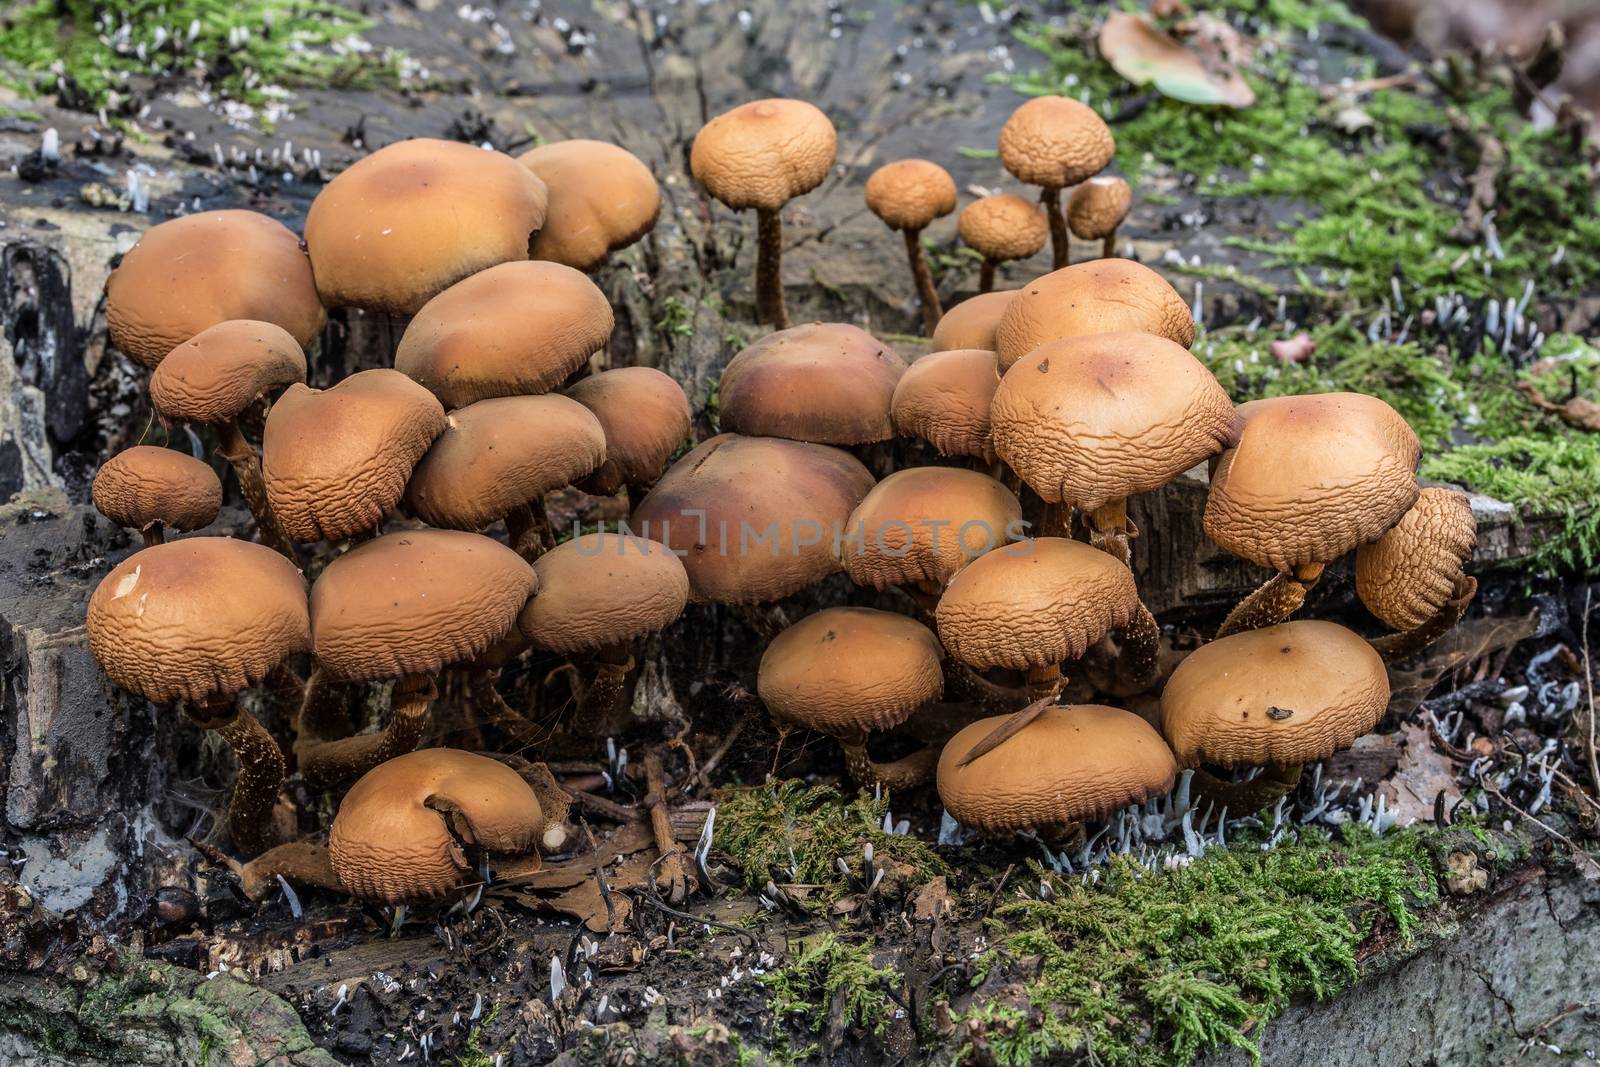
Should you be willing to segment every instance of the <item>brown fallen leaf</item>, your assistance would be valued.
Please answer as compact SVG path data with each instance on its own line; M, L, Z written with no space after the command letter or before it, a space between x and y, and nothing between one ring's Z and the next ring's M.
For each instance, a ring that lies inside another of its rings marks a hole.
M1568 425L1576 429L1594 432L1600 430L1600 405L1583 397L1575 396L1564 402L1557 403L1546 399L1536 386L1529 382L1518 382L1517 388L1526 395L1532 404L1540 410L1557 416Z
M1187 47L1152 24L1145 16L1117 11L1108 16L1098 36L1099 51L1116 72L1135 85L1150 85L1166 97L1193 104L1245 108L1255 103L1255 95L1234 64L1223 53L1234 45L1213 31L1197 40L1205 43L1205 56Z
M1273 341L1270 346L1271 355L1281 363L1305 363L1316 352L1317 344L1309 334L1302 332L1293 337Z
M1427 727L1411 721L1401 728L1404 746L1395 774L1380 786L1399 827L1404 827L1416 822L1431 822L1434 818L1436 797L1444 792L1446 810L1450 809L1461 796L1454 763L1436 748Z

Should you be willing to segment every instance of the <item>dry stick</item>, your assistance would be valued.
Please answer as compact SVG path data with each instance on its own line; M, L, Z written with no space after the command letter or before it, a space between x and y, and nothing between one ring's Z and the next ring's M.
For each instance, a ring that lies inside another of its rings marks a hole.
M740 717L734 724L704 764L698 768L695 777L701 788L709 791L712 787L710 776L738 739L749 721L748 717Z
M649 809L652 830L659 855L660 871L656 885L664 887L669 901L673 904L682 904L690 893L691 878L683 861L683 851L673 833L666 803L665 777L660 753L652 751L645 756L647 791L645 802Z
M1480 782L1484 789L1520 817L1532 823L1549 835L1567 846L1571 851L1575 864L1585 864L1594 869L1600 870L1600 864L1570 838L1540 820L1514 803L1499 789L1490 783L1487 778L1480 778Z
M782 232L781 216L777 210L758 208L757 212L758 222L758 253L756 287L758 320L771 325L777 330L788 329L789 323L781 278Z
M1059 270L1070 264L1070 239L1060 200L1061 188L1044 187L1041 193L1041 202L1047 217L1051 237L1053 270Z
M971 749L955 765L961 767L967 765L1003 744L1037 718L1044 710L1052 705L1054 700L1053 696L1035 702L1015 713Z
M927 333L931 336L943 312L920 239L920 230L907 229L902 231L912 274L920 297L923 320Z
M219 441L218 452L234 469L241 491L255 519L262 543L284 555L298 566L299 562L294 549L281 527L269 502L259 457L253 446L245 438L237 422L237 418L218 425Z

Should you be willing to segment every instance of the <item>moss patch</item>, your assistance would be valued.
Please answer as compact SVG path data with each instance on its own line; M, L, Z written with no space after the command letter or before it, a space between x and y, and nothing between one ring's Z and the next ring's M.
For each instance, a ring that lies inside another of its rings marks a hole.
M900 975L892 968L874 966L871 942L850 943L831 931L813 936L800 943L781 967L761 977L771 993L771 1009L779 1022L798 1021L808 1032L816 1033L837 1011L844 1021L874 1035L881 1035L894 1008L886 988L900 982Z

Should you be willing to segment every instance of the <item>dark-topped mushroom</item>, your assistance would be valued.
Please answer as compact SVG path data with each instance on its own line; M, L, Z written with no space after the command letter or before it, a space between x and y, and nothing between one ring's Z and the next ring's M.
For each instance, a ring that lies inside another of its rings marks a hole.
M97 471L91 487L92 500L100 513L118 525L139 531L146 546L163 544L165 528L185 532L202 529L215 520L221 505L222 486L213 470L206 464L185 453L162 447L139 445L128 448L107 460Z

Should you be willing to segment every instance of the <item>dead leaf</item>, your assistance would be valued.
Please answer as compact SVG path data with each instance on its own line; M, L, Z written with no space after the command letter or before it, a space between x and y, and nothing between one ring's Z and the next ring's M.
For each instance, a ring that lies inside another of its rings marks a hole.
M1137 86L1150 85L1167 97L1193 104L1246 108L1256 102L1254 93L1224 52L1235 47L1214 30L1196 38L1198 43L1203 42L1209 55L1204 58L1154 26L1146 17L1121 11L1109 15L1099 34L1098 43L1101 54L1120 75Z
M953 902L949 895L947 880L944 876L938 876L925 883L916 890L911 899L912 913L914 920L921 922L934 920L950 912L953 907Z
M1398 718L1408 718L1449 671L1510 646L1532 635L1537 626L1537 612L1531 610L1524 615L1495 617L1485 616L1465 620L1428 649L1414 665L1404 670L1389 665L1391 693L1388 715Z
M1405 724L1401 730L1404 746L1395 774L1381 785L1390 810L1395 816L1397 826L1404 827L1416 822L1431 822L1434 818L1436 797L1443 791L1447 811L1461 796L1454 763L1434 746L1430 732L1426 726L1414 722Z
M1600 431L1600 405L1578 395L1560 403L1547 400L1534 384L1520 381L1517 386L1539 410L1555 415L1572 428L1593 432Z

